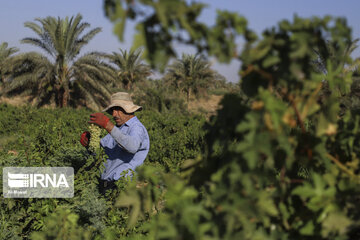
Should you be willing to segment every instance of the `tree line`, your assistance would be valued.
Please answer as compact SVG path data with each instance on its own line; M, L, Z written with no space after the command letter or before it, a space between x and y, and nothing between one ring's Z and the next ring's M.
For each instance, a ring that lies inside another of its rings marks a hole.
M77 16L62 19L53 17L36 18L34 22L26 22L24 25L35 33L37 37L27 37L21 40L21 43L30 44L39 48L46 54L36 52L18 53L19 49L11 47L5 42L0 46L0 78L2 86L1 94L5 96L24 95L31 96L31 100L38 106L52 103L59 107L76 106L81 105L96 109L99 109L106 104L112 92L118 90L133 91L139 84L150 81L154 70L142 60L142 53L141 48L129 51L120 49L110 54L96 51L86 53L80 56L82 49L100 32L102 28L90 28L90 24L84 21L79 13ZM177 60L167 68L157 87L161 86L174 89L176 94L184 94L188 102L193 94L197 95L203 89L207 89L212 86L221 85L226 86L225 78L211 68L211 64L201 55L183 54L182 58Z

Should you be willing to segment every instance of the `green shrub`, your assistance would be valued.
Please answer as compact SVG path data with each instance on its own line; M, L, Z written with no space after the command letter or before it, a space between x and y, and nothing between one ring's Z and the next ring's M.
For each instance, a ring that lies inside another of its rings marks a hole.
M334 65L332 61L327 61L327 76L322 75L314 70L310 60L314 57L314 48L320 51L322 56L329 56L326 46L327 40L333 43L339 54L332 55L339 62L344 61L342 53L351 42L350 30L342 19L333 19L329 17L306 19L295 17L294 22L282 21L277 27L265 31L261 39L248 38L241 56L242 63L242 90L250 100L249 104L243 102L243 98L239 94L225 95L217 115L208 124L204 150L201 158L185 162L182 168L183 178L171 173L160 173L157 180L167 187L161 194L156 194L157 184L150 173L155 171L146 166L140 172L139 178L150 179L146 189L138 189L133 185L120 195L118 201L131 198L135 200L120 205L133 209L139 209L128 223L130 228L136 222L133 218L142 219L145 213L152 213L147 207L150 200L154 205L162 200L154 196L160 195L166 200L163 209L142 226L148 239L319 239L359 239L359 228L360 212L358 206L360 195L360 144L360 115L351 107L340 112L340 96L337 91L348 94L353 73L344 71L343 66ZM331 94L319 101L324 80L328 83ZM145 195L146 192L154 192L154 195ZM139 234L134 233L131 237L136 238Z
M65 166L74 167L75 175L74 198L68 199L3 199L0 203L0 226L1 234L0 239L30 239L47 239L51 238L58 239L99 239L103 238L114 239L134 233L139 233L143 220L139 220L133 228L128 229L126 220L130 214L126 208L118 209L115 205L116 200L121 192L128 188L129 180L123 179L117 181L116 188L101 195L99 191L98 181L105 156L100 152L98 156L91 156L79 142L80 134L88 128L89 110L83 109L37 109L29 106L17 107L5 104L0 104L0 139L7 139L0 142L0 182L2 186L2 168L9 166L41 167L46 166ZM155 165L158 172L167 171L176 171L185 159L192 158L200 154L204 132L203 128L204 118L199 116L181 115L170 112L163 114L153 111L144 111L136 113L147 129L150 137L151 147L145 165Z
M137 114L147 129L150 139L150 150L146 161L156 164L161 164L167 170L178 170L182 163L187 159L191 159L196 157L200 154L203 143L203 137L205 132L203 126L205 122L205 118L201 116L188 117L188 116L170 112L166 114L162 114L155 112L140 112Z

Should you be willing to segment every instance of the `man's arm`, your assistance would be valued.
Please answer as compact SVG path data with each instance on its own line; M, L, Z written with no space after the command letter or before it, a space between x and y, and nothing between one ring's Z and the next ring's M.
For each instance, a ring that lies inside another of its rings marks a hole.
M111 120L102 113L95 113L90 115L90 119L89 123L93 123L96 124L101 127L105 128L120 146L124 149L130 153L135 154L138 150L140 148L141 142L141 136L142 130L140 127L134 126L131 130L129 135L123 134L118 128L114 127L114 124L110 121Z
M113 126L109 133L120 146L124 149L130 153L134 154L139 150L141 143L141 135L142 129L136 126L134 126L131 130L129 135L124 134L117 128Z

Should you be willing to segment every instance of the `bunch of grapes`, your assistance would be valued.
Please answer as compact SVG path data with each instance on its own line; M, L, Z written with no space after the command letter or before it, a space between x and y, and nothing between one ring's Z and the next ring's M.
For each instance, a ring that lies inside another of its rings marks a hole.
M94 124L90 124L89 128L90 136L91 136L89 144L89 149L90 151L95 153L98 152L98 151L100 147L100 141L102 133L102 128Z

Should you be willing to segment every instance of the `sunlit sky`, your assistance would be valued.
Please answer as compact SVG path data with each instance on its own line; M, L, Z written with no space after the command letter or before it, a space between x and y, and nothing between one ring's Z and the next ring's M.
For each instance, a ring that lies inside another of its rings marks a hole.
M24 22L33 20L38 17L42 18L48 16L60 17L73 16L79 13L83 16L83 20L91 24L91 28L102 27L102 32L95 36L88 46L84 48L82 53L93 51L101 51L110 53L119 49L129 49L132 43L133 31L132 24L127 25L124 43L120 43L112 31L113 25L104 15L103 0L0 0L0 42L8 42L10 47L15 47L19 48L21 52L25 52L39 49L30 45L20 43L21 38L36 36L30 29L24 27ZM214 24L216 13L216 9L220 9L234 11L246 17L248 20L250 28L260 33L265 29L274 26L281 20L285 19L292 20L294 13L301 17L322 16L329 15L347 18L349 26L353 27L353 38L360 38L360 0L346 0L344 1L334 0L245 0L203 0L208 6L202 13L200 20L210 25ZM237 82L239 78L237 73L240 65L240 61L234 60L231 64L227 65L215 63L213 67L220 73L226 77L228 81ZM191 48L178 48L179 57L184 52L191 52ZM355 53L358 57L360 53L358 49Z

